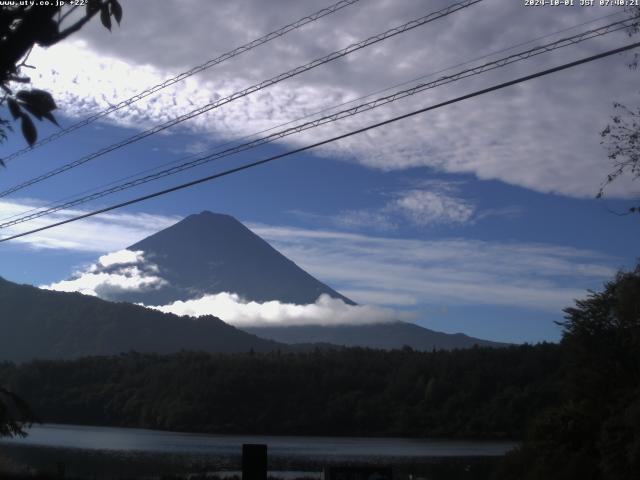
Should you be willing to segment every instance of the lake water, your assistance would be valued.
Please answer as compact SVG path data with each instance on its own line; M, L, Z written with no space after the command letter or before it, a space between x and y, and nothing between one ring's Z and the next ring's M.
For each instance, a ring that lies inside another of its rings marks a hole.
M240 465L242 445L246 443L262 443L268 445L269 469L272 476L285 479L301 478L320 479L322 468L331 465L375 464L394 467L394 478L401 480L419 477L449 480L462 472L478 471L483 474L467 478L489 478L489 472L499 457L515 446L515 442L493 442L384 438L286 436L224 435L195 434L137 429L46 424L32 427L27 438L0 439L0 455L19 465L41 472L54 472L58 465L64 464L67 475L85 478L129 478L200 472L215 472L220 476L237 474Z
M514 446L514 442L495 442L382 438L236 435L213 435L121 428L45 424L31 427L26 438L1 439L0 444L91 450L111 450L136 452L151 452L181 454L240 454L242 443L267 443L270 455L316 457L332 456L448 457L501 456Z

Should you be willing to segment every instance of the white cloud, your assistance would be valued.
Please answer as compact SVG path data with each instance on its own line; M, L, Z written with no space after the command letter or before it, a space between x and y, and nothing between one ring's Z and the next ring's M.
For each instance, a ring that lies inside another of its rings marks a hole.
M86 295L97 296L103 298L109 298L111 295L124 292L137 292L150 290L159 288L167 284L165 280L157 276L146 274L136 267L130 267L128 268L119 270L118 273L107 273L103 272L95 273L80 273L72 279L41 286L41 288L50 290L66 292L79 292Z
M109 267L117 265L142 263L144 260L144 252L140 251L134 251L125 249L107 254L99 257L98 264L104 267Z
M335 299L325 294L321 295L315 303L306 305L287 304L276 301L270 301L262 303L251 301L243 301L237 294L224 292L214 295L207 295L197 299L185 301L177 301L169 305L149 307L163 312L197 317L207 315L213 315L228 323L239 327L285 325L311 325L364 324L385 322L412 319L413 315L407 313L379 307L362 305L348 305L339 299Z
M339 212L337 215L319 219L324 221L328 220L337 226L349 229L372 228L377 230L386 231L396 229L398 226L397 220L395 219L385 211L371 209L369 210L348 210Z
M357 298L359 303L374 305L392 305L398 307L405 307L416 306L418 303L416 296L410 293L395 292L387 290L369 290L347 289L341 289L341 293L348 298L355 299Z
M414 224L422 226L439 223L452 224L464 224L471 221L475 212L475 208L471 203L446 191L436 189L431 191L418 189L404 192L392 201L385 209L390 212L398 212Z
M181 218L173 216L142 213L132 213L114 212L100 215L18 238L11 241L39 249L53 249L103 253L121 250L156 232L177 222ZM48 216L42 217L20 225L0 229L0 236L5 237L65 220L77 215L86 214L88 210L73 209L61 211ZM36 207L42 206L44 202L25 199L0 200L0 218L4 219L15 215L22 214Z
M75 273L70 280L66 280L39 287L45 289L66 292L79 292L86 295L95 296L107 299L112 295L124 292L139 292L153 290L167 285L167 281L155 274L158 270L157 266L146 261L144 257L144 252L138 251L121 250L99 257L98 262L89 266L86 270Z
M514 215L516 212L513 207L505 209L478 212L476 207L471 201L460 197L458 183L430 181L418 187L386 194L392 198L379 208L374 208L355 210L345 210L331 216L320 215L297 210L289 212L302 218L312 219L318 222L349 229L370 228L381 231L388 231L396 229L403 223L408 223L415 226L424 227L435 225L465 225L490 216L503 215Z
M598 133L608 123L613 101L635 104L637 73L628 71L622 58L617 56L445 108L339 142L319 152L378 169L393 170L424 166L449 173L470 173L481 179L494 179L538 191L580 197L593 197L610 169ZM282 0L267 9L257 0L238 0L204 18L200 7L185 8L184 1L164 1L162 10L143 0L128 5L122 27L110 34L94 21L73 38L46 50L36 49L29 60L39 68L33 72L34 84L50 89L67 115L81 117L101 109L181 71L307 14L312 9L307 2L286 2ZM612 10L597 8L524 9L519 2L488 0L466 10L400 36L191 120L184 126L194 132L226 138L246 135L388 86L592 19ZM287 36L177 84L112 116L111 122L137 128L146 128L241 89L378 32L444 6L448 2L393 2L374 0L362 2ZM300 145L472 91L488 85L627 43L624 32L592 41L438 89L356 118L284 140L287 145ZM629 182L617 182L606 192L611 196L631 196L638 190ZM437 211L434 201L429 201L435 210L418 212L418 218L428 218ZM553 36L547 42L576 32L571 31ZM610 84L615 77L615 89L601 87Z
M615 274L617 260L597 252L556 245L481 241L460 239L418 240L378 237L324 230L308 230L299 228L252 225L251 229L271 243L280 251L310 273L350 296L355 302L403 307L409 305L496 305L520 307L557 312L573 303L573 299L584 296L585 289L593 287Z

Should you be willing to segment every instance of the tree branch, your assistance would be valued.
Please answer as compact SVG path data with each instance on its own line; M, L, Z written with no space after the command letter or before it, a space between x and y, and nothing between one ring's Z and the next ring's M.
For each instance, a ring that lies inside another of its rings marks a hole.
M105 1L100 4L100 7L95 9L90 13L85 14L85 16L72 25L67 28L58 34L54 39L55 41L52 43L56 43L64 39L70 35L78 31L94 16L99 12L102 7L108 5L108 1Z

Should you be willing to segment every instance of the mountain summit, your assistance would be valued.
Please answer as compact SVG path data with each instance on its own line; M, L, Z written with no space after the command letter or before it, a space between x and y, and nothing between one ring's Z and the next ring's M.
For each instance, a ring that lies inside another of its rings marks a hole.
M163 305L179 300L187 300L223 292L235 293L247 300L261 302L276 300L283 303L306 304L314 303L322 293L340 299L349 304L353 302L307 273L234 218L228 215L204 211L199 214L191 215L179 222L130 246L127 250L144 252L144 259L157 267L157 275L166 281L162 287L142 292L119 292L108 295L109 300L141 302L147 305Z

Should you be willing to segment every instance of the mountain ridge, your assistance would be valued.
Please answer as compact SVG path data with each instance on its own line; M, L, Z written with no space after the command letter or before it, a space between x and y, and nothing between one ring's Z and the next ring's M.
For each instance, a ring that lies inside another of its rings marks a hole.
M264 326L243 328L243 330L261 337L287 344L298 344L307 342L312 338L314 343L329 344L347 347L363 347L384 349L388 350L406 347L424 351L446 349L469 348L475 346L503 347L509 344L475 338L461 333L449 334L428 329L412 323L400 321L373 323L358 325L318 325Z
M337 311L328 307L326 315L339 315L350 308L356 308L355 303L303 270L236 219L228 215L204 211L185 218L177 223L131 245L126 253L119 252L101 257L86 273L90 275L108 274L102 288L95 286L93 293L113 304L95 303L96 297L59 297L53 314L37 306L49 302L51 298L25 293L25 313L14 304L13 315L29 317L28 311L37 308L50 342L36 341L48 355L116 353L130 349L146 351L170 352L176 349L204 350L212 352L253 350L260 351L282 348L308 349L310 344L323 348L329 345L392 349L408 346L420 350L466 348L474 345L493 346L505 345L460 334L436 332L414 324L400 321L322 326L308 321L306 325L284 325L235 328L212 316L195 319L164 316L158 311L121 303L126 302L161 307L180 301L194 300L224 291L235 294L247 301L262 303L275 300L283 304L313 305L322 294L345 302ZM39 330L34 314L30 316L31 342ZM216 336L229 338L229 345L216 344ZM154 329L150 317L161 324L165 329ZM65 334L61 337L52 324L53 320ZM0 320L0 326L6 329L12 326ZM124 313L135 320L122 321ZM82 315L92 317L87 321L81 321ZM51 342L62 346L52 350ZM32 355L39 353L27 346ZM79 283L73 288L84 285L78 276ZM181 335L180 328L189 334ZM146 339L138 330L146 332ZM58 312L67 312L65 317Z
M185 349L217 353L230 353L254 351L264 352L287 348L284 344L262 339L234 327L213 316L195 318L178 316L164 313L133 304L109 302L99 298L78 293L58 292L40 289L33 286L16 284L0 277L0 303L2 310L0 317L0 360L24 361L34 359L66 359L94 355L109 355L132 351L155 353L174 353Z

